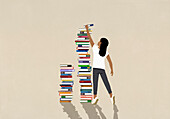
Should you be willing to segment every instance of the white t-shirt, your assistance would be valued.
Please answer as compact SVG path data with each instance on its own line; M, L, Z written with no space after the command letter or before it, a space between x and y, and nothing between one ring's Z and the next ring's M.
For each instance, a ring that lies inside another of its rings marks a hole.
M100 50L96 44L94 44L92 48L93 52L93 68L98 68L105 69L105 59L109 53L108 52L106 49L106 53L104 57L100 56L99 51Z

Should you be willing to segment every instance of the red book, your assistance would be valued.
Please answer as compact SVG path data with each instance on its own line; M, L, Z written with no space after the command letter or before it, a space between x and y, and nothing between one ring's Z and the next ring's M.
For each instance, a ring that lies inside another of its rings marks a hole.
M72 85L68 85L68 86L65 85L60 87L72 87Z
M75 40L75 42L89 42L89 40Z
M79 83L91 83L91 81L79 81Z
M59 77L61 78L72 78L72 76L66 76L62 75L62 76Z

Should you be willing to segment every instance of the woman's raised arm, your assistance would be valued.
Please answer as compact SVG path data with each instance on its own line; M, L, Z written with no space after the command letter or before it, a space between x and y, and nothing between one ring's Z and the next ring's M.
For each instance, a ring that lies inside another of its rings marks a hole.
M86 31L87 31L87 35L89 39L91 45L93 48L94 43L92 39L88 29L88 25L85 25Z

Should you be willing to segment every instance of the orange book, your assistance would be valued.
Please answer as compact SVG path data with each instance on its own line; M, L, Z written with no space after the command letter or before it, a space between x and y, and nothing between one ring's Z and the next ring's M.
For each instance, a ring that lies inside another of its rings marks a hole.
M92 87L92 85L81 85L81 87Z
M59 94L72 94L72 92L59 92Z
M60 99L60 102L72 102L70 101L61 101Z
M91 55L87 53L88 54L81 54L83 53L79 54L80 55Z

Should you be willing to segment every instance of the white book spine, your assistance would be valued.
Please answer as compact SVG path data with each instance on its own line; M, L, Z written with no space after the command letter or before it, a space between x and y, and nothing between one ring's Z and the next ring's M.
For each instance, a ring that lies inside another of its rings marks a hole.
M81 69L78 71L92 71L89 69Z
M81 87L81 89L92 89L92 87Z
M74 96L65 96L65 98L72 98Z
M77 40L85 40L85 38L77 38Z
M80 85L92 85L92 83L80 83Z
M72 100L72 98L61 98L60 100L64 101L65 100Z
M83 93L86 95L92 95L92 93Z
M79 47L76 49L89 49L89 47Z
M93 98L81 98L79 99L86 100L91 100Z
M68 91L68 89L60 89L60 91Z
M62 82L64 83L59 83L62 84L69 85L73 85L73 83L66 83Z
M90 65L90 63L79 63L79 65Z
M87 77L80 77L80 79L87 79Z
M91 74L91 72L79 72L79 74Z
M77 52L77 54L87 54L89 52Z
M80 61L90 61L90 59L77 59Z
M72 74L74 72L64 72L64 74Z
M89 42L85 42L81 43L77 42L77 44L91 44Z
M61 78L61 80L72 80L72 78Z
M79 31L86 31L86 28L79 28ZM90 31L92 29L89 28L88 30Z
M79 55L79 57L88 57L85 55Z

